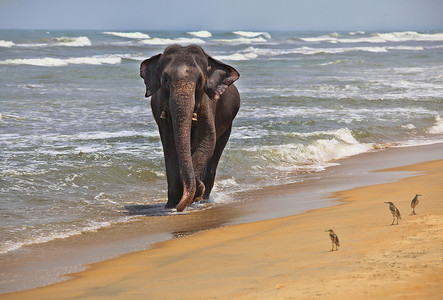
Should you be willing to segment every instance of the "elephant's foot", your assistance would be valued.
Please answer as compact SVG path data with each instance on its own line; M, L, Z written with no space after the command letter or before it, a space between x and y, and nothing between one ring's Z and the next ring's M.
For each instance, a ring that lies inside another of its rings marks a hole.
M196 192L194 196L193 202L197 202L201 200L205 192L205 185L200 181L198 181L197 184Z
M172 209L176 207L177 206L176 202L175 204L168 201L165 205L165 209Z

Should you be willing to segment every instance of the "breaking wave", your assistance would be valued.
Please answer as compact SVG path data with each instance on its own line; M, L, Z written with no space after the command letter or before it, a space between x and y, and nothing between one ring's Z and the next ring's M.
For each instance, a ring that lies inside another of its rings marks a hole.
M258 54L252 52L248 52L246 53L236 53L229 55L223 55L215 56L216 59L221 60L241 61L243 61L257 58Z
M332 33L328 35L325 35L317 37L310 37L300 38L300 40L311 42L318 42L341 43L360 43L364 42L369 43L378 43L395 42L418 41L443 41L443 33L421 33L410 31L405 32L378 33L376 33L366 36L362 34L356 38L353 34L351 38L336 33Z
M234 31L233 33L240 36L249 38L253 38L257 37L262 36L268 39L271 39L271 35L267 32L259 32L241 31Z
M384 53L392 51L421 51L425 49L424 47L420 46L387 46L383 47L379 46L371 47L350 47L324 48L302 47L287 49L261 49L250 47L243 51L260 56L282 56L296 54L308 55L325 54L339 54L349 52L363 52L380 53Z
M443 134L443 119L439 116L441 115L437 115L435 118L435 124L432 126L428 128L428 132L432 134Z
M81 36L83 37L61 37L46 39L42 39L42 43L17 44L17 46L22 47L41 47L54 46L75 47L80 47L91 46L91 42L89 38L87 37Z
M7 48L9 48L15 45L12 41L10 41L0 40L0 47Z
M259 179L264 176L268 178L276 178L280 177L283 173L296 171L302 168L306 170L318 171L335 164L334 160L362 153L367 152L373 149L374 145L370 143L361 143L355 139L350 129L345 128L335 130L311 132L307 133L295 133L291 134L294 138L294 142L285 144L275 145L265 145L255 146L243 149L237 153L230 154L226 155L234 160L238 160L240 156L247 157L251 165L250 176L255 176ZM276 183L281 182L277 179Z
M115 55L103 56L79 57L64 58L64 59L47 57L41 58L15 59L11 59L0 61L0 65L28 65L48 67L58 67L70 65L76 65L83 64L94 65L113 64L117 64L121 63L122 57Z
M189 34L195 36L199 38L208 38L212 37L212 34L208 31L202 30L204 31L198 31L190 32L186 32Z
M162 45L181 44L204 44L205 42L204 40L197 38L176 38L172 39L168 38L151 38L153 39L148 39L140 41L144 44L151 45Z
M229 44L248 44L261 43L265 43L268 41L262 37L256 37L254 38L245 38L227 39L215 39L210 42Z
M134 39L148 39L151 37L147 34L146 34L139 32L103 32L103 34L110 35L127 38Z

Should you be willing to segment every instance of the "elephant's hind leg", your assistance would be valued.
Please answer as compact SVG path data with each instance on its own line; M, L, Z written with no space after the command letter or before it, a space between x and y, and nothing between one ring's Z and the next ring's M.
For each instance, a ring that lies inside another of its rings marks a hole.
M202 176L203 183L206 189L202 199L208 199L212 190L214 184L216 172L217 167L223 151L229 139L232 127L231 125L224 133L221 137L217 140L213 156L209 160L207 164L204 172Z
M205 186L202 181L198 180L197 179L196 186L196 191L194 197L193 202L197 202L201 200L205 192Z

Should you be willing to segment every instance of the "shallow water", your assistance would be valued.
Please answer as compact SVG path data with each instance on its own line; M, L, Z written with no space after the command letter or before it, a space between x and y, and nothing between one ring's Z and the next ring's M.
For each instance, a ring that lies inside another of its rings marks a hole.
M443 32L339 32L188 32L30 31L0 31L0 215L0 253L15 251L25 246L89 232L121 222L128 222L135 217L128 208L166 202L166 183L161 145L156 126L150 111L149 99L144 98L144 84L138 73L141 60L161 52L169 43L199 44L211 55L235 67L242 75L237 83L242 99L242 107L235 121L232 135L219 166L216 185L209 203L195 205L189 210L199 210L232 201L232 193L278 184L304 181L307 174L323 171L337 159L386 147L435 143L443 141ZM159 209L161 214L172 214L176 212Z

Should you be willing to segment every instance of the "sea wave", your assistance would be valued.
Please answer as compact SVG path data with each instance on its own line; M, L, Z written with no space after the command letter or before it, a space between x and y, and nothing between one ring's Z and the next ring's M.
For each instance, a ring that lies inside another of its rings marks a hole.
M50 46L55 47L53 46L75 47L80 47L91 46L91 42L89 38L84 36L80 37L59 37L46 39L42 39L42 42L38 43L36 43L16 44L17 47L46 47Z
M0 247L0 254L4 254L10 252L15 251L25 246L37 244L41 244L49 242L58 239L62 239L74 236L80 235L87 232L95 232L99 229L109 227L115 224L131 221L131 217L124 217L114 221L94 221L92 220L79 227L80 228L75 227L71 229L54 229L52 232L42 233L33 237L19 241L15 241L9 240L5 241Z
M9 48L15 45L12 41L10 41L0 40L0 47L7 48Z
M102 140L114 138L129 137L151 137L156 136L159 134L156 132L145 132L126 130L121 130L123 131L111 132L105 132L101 131L93 132L86 132L77 134L73 137L74 139L85 140Z
M267 41L265 38L261 37L257 37L253 38L245 38L225 39L215 39L211 40L212 43L216 43L233 44L239 45L242 44L246 44L263 43L267 43Z
M127 38L134 39L148 39L151 37L147 34L146 34L139 32L103 32L103 34L110 35Z
M437 115L435 118L435 124L427 129L428 132L432 134L443 134L443 119L439 116L441 115Z
M385 53L391 51L420 51L424 50L424 47L418 46L390 46L356 47L348 47L326 48L318 48L308 47L304 46L304 47L293 48L289 49L262 49L251 47L248 48L243 51L251 55L254 54L258 56L271 56L273 57L290 55L295 54L309 55L326 54L340 54L348 52L360 52L381 53Z
M410 31L404 32L379 33L375 33L367 36L360 36L356 38L353 34L352 38L348 37L335 33L330 34L316 37L310 37L298 38L301 40L308 42L318 42L341 43L378 43L395 42L418 41L443 41L443 33L421 33Z
M217 58L215 59L222 60L243 61L257 58L258 56L258 54L252 52L240 53L242 52L238 52L233 54L227 55L217 55L213 57Z
M297 169L301 167L316 170L320 170L326 167L335 164L331 161L370 151L373 147L373 144L367 143L360 143L354 137L350 129L346 128L327 131L319 131L307 133L294 133L294 137L302 138L300 140L310 140L306 143L300 143L300 142L276 145L256 146L246 149L250 157L257 161L256 169L268 169L269 165L276 169L289 171Z
M115 55L106 55L102 56L78 57L64 58L66 59L48 57L40 58L15 59L11 59L0 61L0 65L28 65L48 67L59 67L71 65L87 64L92 65L115 64L121 63L122 57Z
M55 38L53 39L54 43L54 45L61 46L76 47L91 46L91 42L88 37L87 37L81 36L83 37L74 37L76 38L67 37Z
M266 32L259 32L241 31L235 31L233 32L236 36L237 35L244 37L251 38L262 36L268 39L271 39L271 37L270 33Z
M205 41L199 38L176 38L172 39L168 38L153 38L140 41L144 44L151 45L162 45L181 44L203 44L206 42Z
M212 37L212 35L209 31L203 30L202 31L186 32L189 34L195 36L199 38L208 38Z

